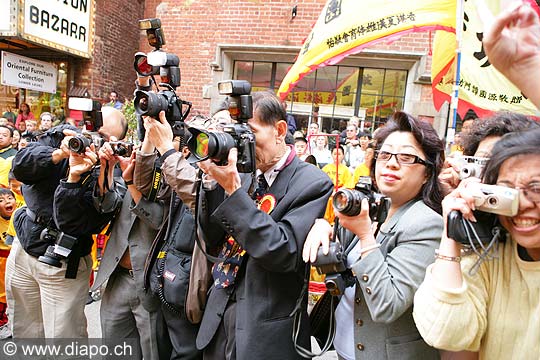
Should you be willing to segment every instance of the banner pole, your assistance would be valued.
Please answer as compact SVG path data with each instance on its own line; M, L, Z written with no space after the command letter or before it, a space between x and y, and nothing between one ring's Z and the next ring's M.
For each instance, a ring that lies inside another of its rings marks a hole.
M453 86L450 108L452 115L452 127L447 132L447 151L449 151L451 144L454 140L456 129L458 112L459 90L461 59L461 53L463 33L463 16L464 0L457 0L456 13L456 44L455 57L456 65L455 80Z

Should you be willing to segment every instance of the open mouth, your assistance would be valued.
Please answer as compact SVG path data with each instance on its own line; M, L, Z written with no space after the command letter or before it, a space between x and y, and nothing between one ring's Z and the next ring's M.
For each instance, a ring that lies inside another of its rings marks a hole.
M512 221L513 225L517 228L526 228L534 226L540 223L540 219L526 218L513 218Z

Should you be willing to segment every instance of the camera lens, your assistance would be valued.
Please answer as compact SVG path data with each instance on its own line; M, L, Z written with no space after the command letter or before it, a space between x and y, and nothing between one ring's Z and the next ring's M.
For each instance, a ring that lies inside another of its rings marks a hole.
M208 157L208 149L209 137L207 133L201 132L196 136L195 141L196 141L195 145L194 154L195 155L200 158L204 158Z
M85 152L86 147L90 146L90 139L89 139L82 135L78 135L76 136L71 138L68 142L68 149L72 151L81 154Z
M193 128L188 129L192 134L187 144L189 151L199 160L204 160L210 158L219 163L224 163L227 161L229 150L237 145L234 139L230 134L218 132L204 131Z
M367 196L361 192L353 190L347 189L340 189L335 193L333 200L333 205L337 211L345 215L350 216L355 216L359 214L361 210L361 202L363 198Z
M145 116L149 116L157 118L161 110L162 111L168 112L169 102L169 98L162 93L155 93L137 90L135 94L134 105L135 110L138 115Z

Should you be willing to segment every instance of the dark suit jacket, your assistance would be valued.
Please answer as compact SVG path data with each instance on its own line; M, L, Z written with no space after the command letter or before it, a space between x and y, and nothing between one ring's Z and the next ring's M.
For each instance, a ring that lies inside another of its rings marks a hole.
M137 295L147 311L157 311L161 302L152 294L144 290L144 270L146 258L150 250L151 245L163 220L164 214L163 204L156 202L150 202L143 197L136 206L128 190L123 197L114 191L109 193L111 197L120 197L116 200L123 200L120 211L115 217L110 237L107 243L92 290L98 289L110 276L116 268L124 252L129 248L132 267L135 281L137 285Z
M210 245L217 239L223 241L225 232L233 236L247 253L242 269L236 280L236 359L302 359L295 351L291 338L293 320L290 315L301 292L305 269L301 254L306 237L315 219L323 216L328 199L332 191L332 184L329 178L315 166L304 162L295 157L278 175L268 192L276 197L276 206L269 215L258 209L247 192L251 181L243 181L243 187L224 200L215 207L211 200L214 192L223 193L221 188L204 194L202 207L201 226ZM197 339L197 346L201 349L207 346L218 329L232 289L218 290L212 288ZM304 311L303 326L300 331L299 342L305 347L310 347L307 315Z

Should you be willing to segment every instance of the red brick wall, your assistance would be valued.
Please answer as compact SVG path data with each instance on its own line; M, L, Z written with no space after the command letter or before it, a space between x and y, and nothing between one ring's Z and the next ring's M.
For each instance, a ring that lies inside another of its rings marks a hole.
M138 49L140 38L137 21L144 17L144 0L96 0L96 9L95 36L93 58L89 60L78 60L74 61L75 71L75 86L86 87L93 98L108 100L108 94L113 89L118 92L122 101L126 97L131 99L134 88L134 81L136 77L133 68L133 55Z
M207 114L209 107L209 100L202 99L202 87L212 82L210 62L214 61L217 44L300 46L320 14L326 0L189 0L182 1L172 0L166 1L146 0L145 17L160 17L168 44L163 50L179 55L182 74L182 85L177 92L183 99L194 102L194 109ZM429 44L429 33L424 33L406 35L401 39L390 44L381 44L373 48L382 49L396 49L404 51L428 52ZM291 20L292 7L297 4L297 17ZM144 37L141 41L141 47L148 47Z

